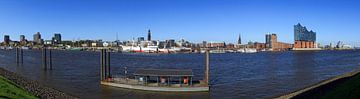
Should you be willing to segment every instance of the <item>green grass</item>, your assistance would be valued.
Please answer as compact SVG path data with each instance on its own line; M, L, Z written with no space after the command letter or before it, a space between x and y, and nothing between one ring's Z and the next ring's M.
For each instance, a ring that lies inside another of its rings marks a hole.
M358 74L356 75L343 83L337 86L332 90L326 93L322 96L319 98L324 99L360 99L360 74Z
M9 99L38 99L38 98L26 91L22 88L18 86L14 83L10 81L2 76L0 76L0 99L4 99L2 98Z

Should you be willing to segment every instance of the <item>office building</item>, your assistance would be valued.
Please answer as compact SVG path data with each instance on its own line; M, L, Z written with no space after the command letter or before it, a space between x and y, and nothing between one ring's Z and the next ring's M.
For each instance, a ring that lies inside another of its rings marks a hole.
M27 43L27 39L26 41L25 35L20 35L20 44L22 45L26 45Z
M61 44L62 39L61 38L61 34L59 33L55 33L53 39L53 43L56 44Z
M20 35L20 42L22 42L26 41L25 36L26 35Z
M271 46L277 42L277 35L275 34L266 34L266 41L265 45L266 43L266 48L273 48L273 46Z
M41 40L41 36L40 32L36 32L38 33L34 34L33 38L33 42L36 44L42 44L43 40Z
M166 45L168 48L173 47L175 47L176 44L174 39L170 39L165 41L167 45Z
M145 38L143 37L138 37L137 40L138 42L145 41Z
M292 48L292 45L287 43L279 42L278 43L277 36L276 34L266 34L266 39L265 48L269 50L276 51L281 51L288 50Z
M10 41L10 36L8 35L4 35L4 44L7 45L9 44L11 40Z

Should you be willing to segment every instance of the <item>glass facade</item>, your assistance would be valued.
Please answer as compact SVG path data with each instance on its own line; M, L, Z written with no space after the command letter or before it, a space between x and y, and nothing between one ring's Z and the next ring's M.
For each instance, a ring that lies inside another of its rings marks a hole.
M299 22L298 24L294 26L294 33L295 41L311 41L315 42L316 40L316 32L311 31L313 30L309 31L308 31L306 27L301 25Z
M266 34L266 48L272 48L272 47L271 44L272 46L271 41L271 34Z
M61 39L61 34L54 34L54 43L60 44L62 40Z
M4 35L4 42L5 44L9 44L10 40L10 36L8 35Z

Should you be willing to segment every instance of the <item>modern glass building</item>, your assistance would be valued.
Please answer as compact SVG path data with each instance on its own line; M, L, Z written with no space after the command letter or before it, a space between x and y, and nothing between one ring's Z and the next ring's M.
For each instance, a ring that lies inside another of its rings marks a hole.
M306 27L301 25L299 22L298 24L294 26L294 33L295 41L310 41L315 42L316 40L316 33L311 30L312 31L308 31Z
M40 32L36 32L38 33L34 34L33 38L33 42L38 43L36 44L41 44L41 36Z
M56 33L54 34L54 38L53 42L56 44L60 44L62 40L61 38L61 34L60 33Z
M8 35L4 35L4 44L9 44L10 40L10 36Z
M272 48L272 43L271 45L272 41L271 38L271 34L266 34L266 38L265 36L266 40L265 39L266 43L265 42L266 46L265 44L266 48Z
M138 37L137 40L138 42L145 41L145 38L143 37Z
M297 25L294 25L294 40L295 38L294 48L316 48L316 33L311 30L309 32L306 27L301 25L299 22Z
M26 40L25 37L25 35L20 35L20 42L22 42Z

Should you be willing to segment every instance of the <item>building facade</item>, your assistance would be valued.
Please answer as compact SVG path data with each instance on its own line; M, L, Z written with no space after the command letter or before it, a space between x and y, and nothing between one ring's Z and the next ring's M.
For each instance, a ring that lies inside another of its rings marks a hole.
M10 36L8 35L4 35L4 44L7 45L9 44L11 40L10 41Z
M175 47L176 45L175 40L174 39L170 39L165 41L166 43L166 45L169 49L171 47Z
M266 40L265 39L266 43L264 44L266 44L266 48L273 48L273 44L277 42L277 35L275 34L266 34L266 38L265 36Z
M20 35L20 42L22 42L26 41L25 36L26 35Z
M27 39L26 41L25 35L20 35L20 44L22 45L26 45L27 43Z
M211 43L207 43L206 46L208 48L225 48L226 46L225 42L209 42Z
M266 43L262 43L256 42L254 44L254 48L259 51L264 50L262 49L266 49Z
M37 44L42 44L43 41L42 41L40 32L36 32L38 33L34 34L33 38L33 42Z
M288 43L278 42L277 37L277 35L275 34L266 34L266 41L265 45L266 49L274 51L283 51L288 50L292 48L292 45Z
M53 43L56 44L61 44L62 38L61 39L61 34L60 33L56 33L54 34Z
M138 37L137 40L137 42L145 41L145 38L143 37Z
M316 32L311 31L313 30L308 31L306 27L301 25L299 22L297 25L294 25L294 38L295 42L294 44L294 48L316 48Z

